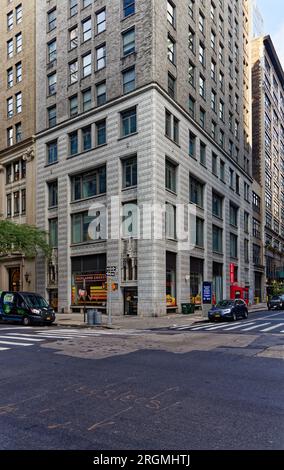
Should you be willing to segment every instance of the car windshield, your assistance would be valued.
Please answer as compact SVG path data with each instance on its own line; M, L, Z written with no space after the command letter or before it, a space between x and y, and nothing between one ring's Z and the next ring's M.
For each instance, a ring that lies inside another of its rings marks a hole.
M46 300L42 297L38 295L28 294L30 295L25 295L24 298L29 307L36 308L45 308L49 307L49 306Z
M280 297L278 296L274 296L273 295L272 300L280 300Z
M233 305L233 301L231 300L222 300L224 301L220 301L217 305L217 307L221 308L228 307L232 306Z

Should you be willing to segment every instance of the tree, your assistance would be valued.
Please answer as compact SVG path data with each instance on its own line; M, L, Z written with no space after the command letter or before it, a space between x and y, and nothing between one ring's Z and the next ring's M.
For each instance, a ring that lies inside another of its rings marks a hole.
M49 256L51 252L51 248L47 241L47 233L44 231L37 228L37 227L25 224L17 224L7 220L0 220L0 256L5 256L19 253L28 258L33 258L41 251L47 256Z

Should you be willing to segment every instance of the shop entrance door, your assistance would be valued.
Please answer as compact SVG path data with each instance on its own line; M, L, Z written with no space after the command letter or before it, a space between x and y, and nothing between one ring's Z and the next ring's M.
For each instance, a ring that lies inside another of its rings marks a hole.
M18 267L14 267L16 268L9 268L9 291L16 292L20 291L20 268Z
M134 316L138 314L138 288L125 288L124 291L124 315L129 315Z

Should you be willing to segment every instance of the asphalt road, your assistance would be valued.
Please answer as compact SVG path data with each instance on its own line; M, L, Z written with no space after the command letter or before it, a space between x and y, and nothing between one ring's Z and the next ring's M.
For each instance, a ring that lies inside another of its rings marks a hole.
M0 344L0 382L1 386L0 409L0 449L69 449L104 450L153 449L159 450L230 449L284 449L284 400L283 335L252 331L245 334L234 332L228 333L204 331L198 333L194 331L122 335L108 334L96 335L74 329L26 329L0 325L1 340L15 344ZM19 342L31 346L18 346Z

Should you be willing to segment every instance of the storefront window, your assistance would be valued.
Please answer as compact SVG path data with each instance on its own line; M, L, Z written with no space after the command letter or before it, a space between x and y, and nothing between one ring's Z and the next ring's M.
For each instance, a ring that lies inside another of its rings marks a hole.
M167 308L173 307L177 307L176 290L176 255L175 253L167 252L166 255L166 298Z

